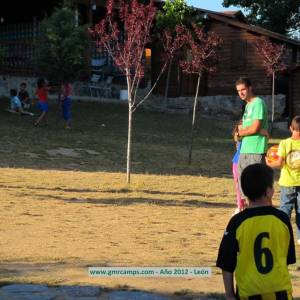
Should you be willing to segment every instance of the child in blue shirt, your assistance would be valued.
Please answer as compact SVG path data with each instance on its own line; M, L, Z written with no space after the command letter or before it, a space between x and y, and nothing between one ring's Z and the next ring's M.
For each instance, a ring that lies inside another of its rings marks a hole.
M10 92L11 99L10 102L10 107L9 112L14 113L20 114L33 116L34 115L30 112L26 111L23 110L21 101L17 95L17 90L15 89L11 89Z

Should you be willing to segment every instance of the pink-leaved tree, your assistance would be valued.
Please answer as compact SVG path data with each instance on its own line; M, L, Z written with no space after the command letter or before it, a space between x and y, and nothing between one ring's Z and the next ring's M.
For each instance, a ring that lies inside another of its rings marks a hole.
M127 155L127 174L126 179L128 184L130 183L131 167L131 157L132 125L133 113L149 96L156 86L166 68L168 63L182 45L183 38L181 33L183 29L179 26L176 27L177 34L175 38L169 33L165 32L163 36L165 37L163 43L165 51L163 64L156 80L149 91L142 99L137 96L137 92L141 81L144 76L144 58L145 46L151 42L151 31L157 10L152 0L147 4L140 3L138 0L124 1L126 0L108 0L106 8L107 10L106 16L92 29L90 29L92 36L96 39L99 49L104 49L111 57L114 63L126 78L128 95L128 132Z
M212 32L206 32L204 27L192 24L193 32L187 30L185 35L188 48L187 52L187 56L186 60L180 62L180 65L184 73L198 75L197 84L193 107L192 124L191 130L189 150L188 159L188 163L191 164L192 159L193 139L193 135L196 116L197 107L199 90L201 79L204 72L208 73L212 73L216 70L216 66L219 60L218 50L220 47L222 42L221 38Z
M256 40L254 46L259 56L262 58L263 64L268 75L268 76L272 76L272 105L271 122L272 126L271 129L272 131L274 121L275 109L275 82L276 74L286 69L286 65L283 61L286 49L285 45L281 45L273 43L267 38L263 37Z

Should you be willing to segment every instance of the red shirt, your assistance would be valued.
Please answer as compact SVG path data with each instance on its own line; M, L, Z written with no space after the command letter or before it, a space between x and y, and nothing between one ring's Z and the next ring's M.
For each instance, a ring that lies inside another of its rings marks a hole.
M39 87L36 91L36 94L38 98L39 102L47 102L48 100L48 92L46 88L44 87L40 88Z

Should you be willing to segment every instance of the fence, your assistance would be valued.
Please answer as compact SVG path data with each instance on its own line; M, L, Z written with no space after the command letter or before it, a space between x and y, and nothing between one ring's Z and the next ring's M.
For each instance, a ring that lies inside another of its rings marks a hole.
M3 57L0 68L2 73L6 74L19 75L33 75L34 73L32 60L34 56L35 42L38 36L39 32L39 23L35 22L29 23L22 23L16 24L0 25L0 47L2 51Z

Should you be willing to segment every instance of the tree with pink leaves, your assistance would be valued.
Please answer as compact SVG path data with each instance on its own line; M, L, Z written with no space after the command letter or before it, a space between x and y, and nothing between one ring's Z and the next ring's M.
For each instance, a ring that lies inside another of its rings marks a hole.
M272 124L271 131L273 126L274 121L275 107L275 82L276 74L286 69L286 65L283 61L286 49L285 50L285 45L281 45L273 43L265 37L256 40L254 45L258 55L262 58L263 64L265 68L268 75L272 77L272 109L271 122Z
M144 76L144 58L145 46L151 42L151 30L157 10L152 0L147 4L140 3L138 0L124 1L126 0L108 0L107 5L107 14L94 28L90 30L92 35L96 38L98 47L107 51L114 63L124 75L126 77L128 96L128 132L127 155L127 183L130 183L131 165L131 155L132 125L133 113L149 96L157 84L168 63L182 44L182 38L180 34L182 30L179 25L176 29L178 33L174 39L167 31L164 35L165 39L164 47L165 51L164 64L155 82L149 92L141 99L136 95L141 81Z
M192 122L189 151L188 162L190 165L192 158L193 136L194 128L196 116L197 107L199 90L201 79L204 72L210 73L216 71L216 66L219 60L218 53L218 49L220 48L222 41L215 33L211 32L206 32L204 27L192 24L193 32L187 30L186 37L186 41L188 46L187 59L180 62L181 67L184 73L191 74L196 74L198 78L197 83L196 91L194 100Z

